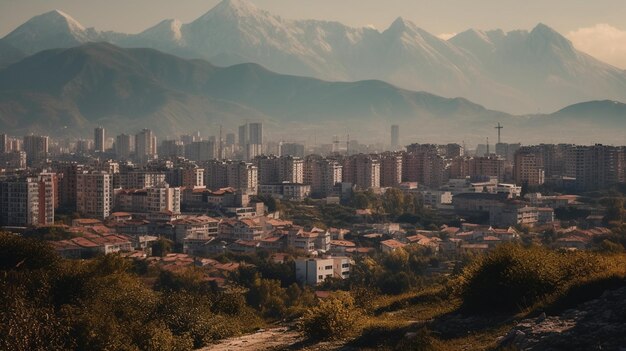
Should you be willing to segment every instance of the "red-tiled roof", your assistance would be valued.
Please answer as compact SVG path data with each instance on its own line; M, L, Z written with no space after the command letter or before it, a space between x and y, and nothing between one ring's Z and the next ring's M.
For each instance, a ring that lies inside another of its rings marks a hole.
M356 245L355 243L347 240L331 240L330 244L334 246L349 247L355 247Z
M381 242L381 246L382 245L392 248L400 248L405 246L407 245L394 239L389 239L391 240L386 240Z

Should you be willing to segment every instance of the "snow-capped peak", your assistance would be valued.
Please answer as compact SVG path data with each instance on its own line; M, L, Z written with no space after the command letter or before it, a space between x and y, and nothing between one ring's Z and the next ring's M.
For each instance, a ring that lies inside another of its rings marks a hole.
M566 38L556 31L550 27L540 22L529 34L529 42L536 48L545 48L550 47L570 54L574 54L575 50L571 42Z
M193 22L199 22L212 19L216 17L229 18L246 17L269 16L269 12L259 9L252 3L246 0L223 0L209 11L205 14Z
M49 12L33 17L10 33L3 39L26 53L33 53L45 49L64 47L69 47L89 41L98 40L99 33L92 29L87 29L75 19L62 11L58 10L54 10Z
M182 39L182 33L181 29L183 25L181 21L177 19L167 19L160 22L156 25L146 30L139 34L140 37L146 38L154 40L165 39L165 38L173 40L178 41Z
M66 13L60 10L53 10L38 16L33 17L32 19L25 23L25 25L30 24L30 25L45 26L66 26L69 31L73 33L83 33L86 29L83 25Z

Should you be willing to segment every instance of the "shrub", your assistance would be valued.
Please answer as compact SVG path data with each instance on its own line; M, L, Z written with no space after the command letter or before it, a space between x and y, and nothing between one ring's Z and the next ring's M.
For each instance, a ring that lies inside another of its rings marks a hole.
M557 289L561 276L558 253L537 247L525 249L517 245L502 245L488 255L478 259L468 266L461 275L462 285L463 308L471 310L514 312L533 305L539 300Z
M476 260L466 268L461 275L461 295L463 299L463 307L467 310L489 312L518 312L547 301L557 299L556 295L562 294L574 285L583 281L591 281L610 272L623 272L623 256L605 256L597 253L587 252L562 252L534 246L527 248L512 244L499 246L493 252Z
M306 312L300 322L299 326L306 336L312 339L339 339L348 336L354 329L360 318L360 313L354 304L354 300L347 292L337 292L320 302L318 306L312 308Z

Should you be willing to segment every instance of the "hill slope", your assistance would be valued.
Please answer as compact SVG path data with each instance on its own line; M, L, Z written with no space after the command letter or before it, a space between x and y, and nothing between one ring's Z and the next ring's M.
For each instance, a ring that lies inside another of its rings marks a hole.
M430 142L479 142L494 133L493 127L497 121L506 125L505 135L516 135L513 140L562 142L576 138L578 142L624 143L623 129L626 105L608 101L591 102L564 109L552 115L516 116L490 110L461 98L449 99L427 93L405 90L381 81L331 82L310 78L277 74L255 64L242 64L221 68L201 60L186 60L151 49L124 49L105 43L91 43L79 47L44 51L24 59L0 71L0 128L13 132L41 131L51 135L84 133L94 125L103 125L113 132L128 131L149 126L162 136L199 130L213 134L219 123L230 129L247 120L262 120L269 124L268 131L282 138L292 138L295 131L301 140L314 139L317 132L324 138L349 132L353 137L364 138L370 142L387 141L389 124L400 124L403 128L403 137L411 141ZM585 135L580 136L580 130L586 130Z
M491 111L463 99L446 99L431 94L406 91L380 81L365 81L353 83L332 83L315 79L275 74L255 64L243 64L225 68L219 68L201 60L185 60L150 49L124 49L105 43L96 43L74 48L45 51L27 58L0 71L0 120L5 128L13 130L37 129L44 130L64 125L81 127L93 124L157 125L161 134L207 128L210 124L221 123L233 125L246 119L260 118L270 122L306 125L329 123L341 124L343 128L356 121L385 125L391 121L413 123L447 119L451 122L462 120L487 120L507 115Z

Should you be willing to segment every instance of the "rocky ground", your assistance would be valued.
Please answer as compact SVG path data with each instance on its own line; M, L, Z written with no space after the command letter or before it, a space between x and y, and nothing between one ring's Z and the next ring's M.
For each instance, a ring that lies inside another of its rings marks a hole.
M499 342L501 346L509 346L522 350L613 350L626 351L626 288L623 288L605 292L600 298L583 303L576 308L567 310L557 316L547 316L543 314L534 319L526 319L521 321L506 335L501 338Z

